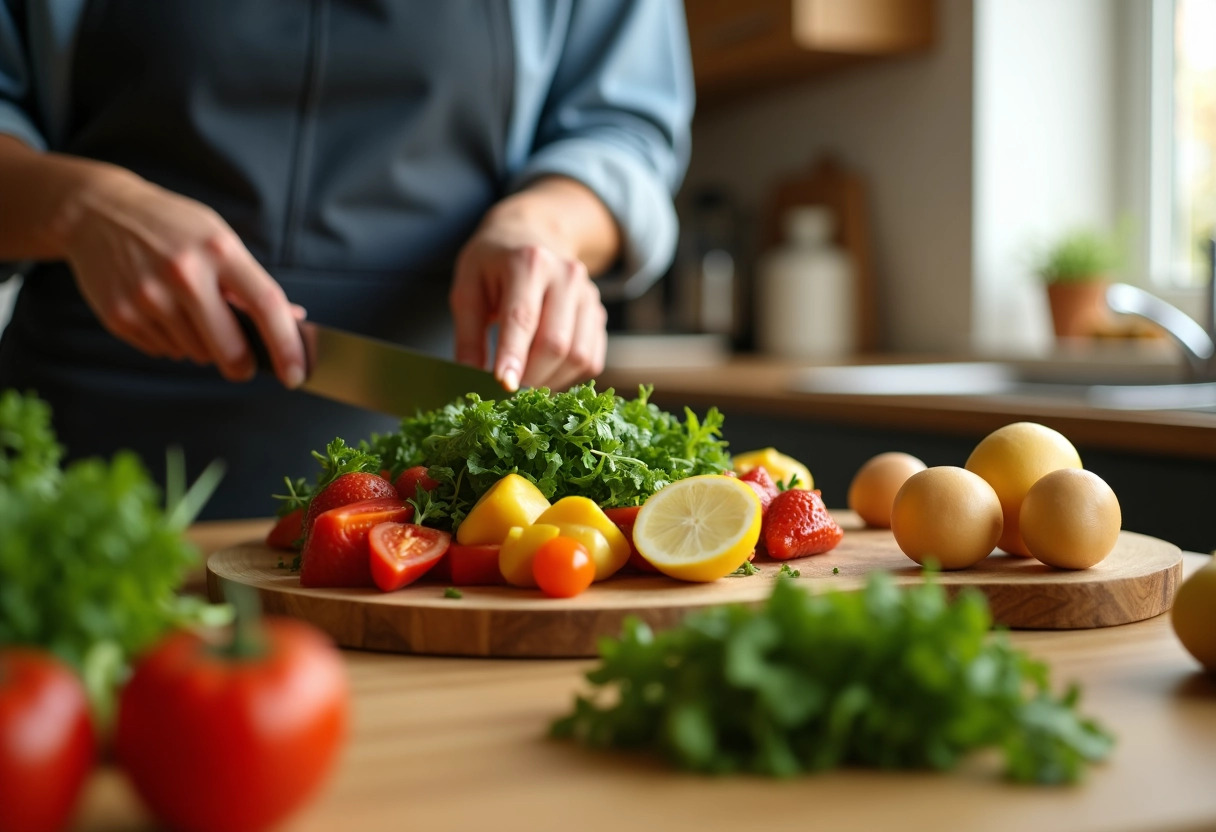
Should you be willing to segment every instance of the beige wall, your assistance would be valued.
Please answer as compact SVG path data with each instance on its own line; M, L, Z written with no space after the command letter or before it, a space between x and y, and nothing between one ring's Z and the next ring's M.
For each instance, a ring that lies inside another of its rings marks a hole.
M867 178L871 197L871 236L880 290L884 340L889 347L907 351L945 351L967 347L971 334L973 9L971 0L938 0L938 43L930 53L857 67L698 114L694 127L694 148L687 186L724 183L752 210L762 207L776 179L803 167L821 151L832 151Z

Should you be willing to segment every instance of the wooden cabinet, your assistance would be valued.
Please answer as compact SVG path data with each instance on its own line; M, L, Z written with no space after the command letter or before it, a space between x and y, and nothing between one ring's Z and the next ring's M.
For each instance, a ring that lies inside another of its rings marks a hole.
M933 44L934 0L685 0L696 86L700 103L711 103L874 58L925 51Z

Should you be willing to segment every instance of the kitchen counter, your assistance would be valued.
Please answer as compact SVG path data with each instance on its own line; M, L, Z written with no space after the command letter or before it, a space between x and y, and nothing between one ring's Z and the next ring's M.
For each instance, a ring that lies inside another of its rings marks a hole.
M935 395L868 395L795 392L792 388L802 364L765 358L740 356L701 366L662 366L663 355L655 355L653 367L625 366L610 368L598 378L601 389L611 386L623 395L631 395L640 383L654 385L654 400L666 407L687 404L699 412L712 405L725 411L858 426L968 435L978 438L1009 422L1023 420L1040 422L1064 433L1077 445L1143 454L1160 454L1189 459L1216 460L1216 413L1169 410L1140 411L1099 409L1061 401L1004 396Z
M1166 615L1144 622L1101 630L1012 633L1013 643L1050 663L1057 687L1076 681L1084 687L1083 712L1101 719L1119 740L1109 763L1093 769L1084 785L1068 788L1026 787L1003 783L981 764L953 774L850 771L777 782L748 777L714 779L676 773L646 758L595 753L544 739L548 721L566 711L590 661L439 659L346 651L344 655L353 688L353 733L337 772L319 799L287 826L288 830L551 830L607 830L830 829L1023 831L1216 830L1216 679L1204 676L1175 639ZM83 830L143 829L150 823L119 773L107 768L92 779L76 828ZM199 524L191 534L207 550L264 535L268 521ZM1205 561L1198 555L1185 556L1188 575Z

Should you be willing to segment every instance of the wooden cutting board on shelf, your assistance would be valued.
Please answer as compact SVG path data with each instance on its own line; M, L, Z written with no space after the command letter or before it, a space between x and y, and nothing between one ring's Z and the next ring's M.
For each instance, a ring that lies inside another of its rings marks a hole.
M267 612L305 619L325 631L344 647L417 654L492 657L587 657L596 655L599 637L618 634L626 616L637 616L656 629L673 625L691 610L727 603L760 603L767 597L781 565L771 561L758 562L759 575L730 577L708 584L688 584L653 575L617 576L572 599L548 599L538 591L504 587L464 587L462 599L445 599L443 583L422 582L387 595L372 589L301 589L297 575L278 566L282 554L257 541L214 552L206 564L210 597L218 599L221 579L256 587ZM1150 618L1170 609L1181 574L1181 553L1177 546L1147 536L1123 531L1113 552L1100 564L1086 571L1060 571L1028 558L996 554L967 570L943 573L936 578L951 594L971 586L987 597L997 623L1013 628L1070 629L1111 626ZM865 529L851 512L833 512L847 532L841 544L830 553L789 562L802 573L795 581L809 592L861 589L869 572L886 571L902 584L921 581L921 571L898 548L889 530Z

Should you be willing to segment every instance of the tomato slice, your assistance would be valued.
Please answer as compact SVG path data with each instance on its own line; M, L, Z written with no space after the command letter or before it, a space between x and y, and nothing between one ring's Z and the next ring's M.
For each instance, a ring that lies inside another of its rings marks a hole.
M368 535L373 527L384 522L406 522L412 517L412 506L403 505L397 497L355 502L329 510L318 516L308 536L302 554L301 587L370 587L374 585L369 566Z
M633 542L632 531L641 506L632 506L602 509L605 514L622 532L630 543L630 556L626 566L642 572L655 573L659 571L641 556Z
M419 579L438 563L448 549L451 541L451 535L446 532L412 523L384 522L372 528L368 538L370 553L370 566L372 577L377 587L387 593L402 588Z
M453 542L442 560L428 575L433 578L456 586L474 586L505 585L506 581L500 570L499 561L500 546L496 544L485 544L469 545Z

